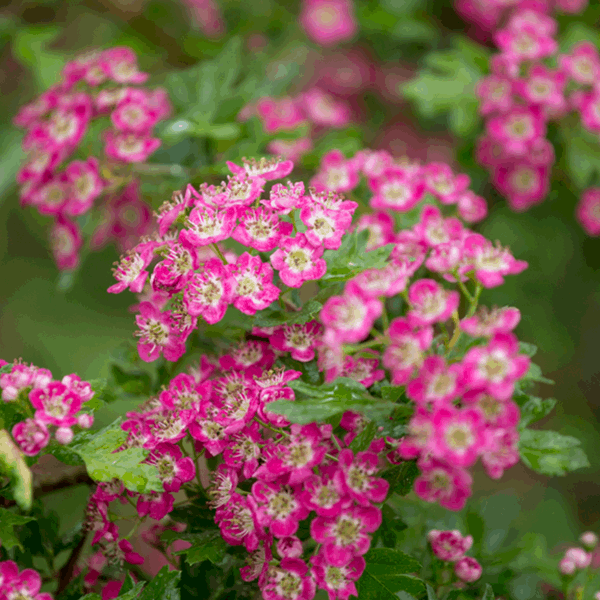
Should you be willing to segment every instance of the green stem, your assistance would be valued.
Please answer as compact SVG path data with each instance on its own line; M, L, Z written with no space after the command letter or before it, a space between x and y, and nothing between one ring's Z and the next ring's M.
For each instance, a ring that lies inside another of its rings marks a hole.
M225 266L228 264L224 256L218 247L216 243L214 243L210 245L213 250L217 255Z
M471 306L474 300L474 299L464 284L461 279L461 277L456 270L454 274L457 280L458 285L462 292L468 300L470 304Z
M348 353L352 353L356 352L365 348L370 348L374 346L385 345L386 343L386 338L381 336L376 338L360 344L350 345L344 345L344 351Z
M134 171L141 174L153 176L157 176L168 175L173 177L177 177L185 175L191 176L193 170L191 170L178 164L173 164L169 165L165 164L141 163L137 163L132 166L133 170Z

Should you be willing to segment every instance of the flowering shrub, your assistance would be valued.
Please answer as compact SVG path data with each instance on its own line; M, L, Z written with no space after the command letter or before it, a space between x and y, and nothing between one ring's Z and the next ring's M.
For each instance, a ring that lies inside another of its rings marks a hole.
M55 425L57 442L72 443L59 459L84 463L90 476L99 483L88 501L84 526L96 551L83 584L93 590L108 565L142 565L146 558L131 542L138 527L149 519L157 524L154 543L175 566L171 542L184 539L191 546L175 552L194 564L198 553L216 565L227 556L246 561L240 572L242 582L256 581L264 599L311 599L320 588L333 599L376 593L381 586L419 596L426 592L417 560L399 551L380 533L389 501L414 489L416 496L458 512L472 493L473 478L469 470L480 457L488 474L495 479L520 459L541 473L558 474L587 464L583 453L559 433L526 429L526 425L548 413L554 403L527 395L532 383L544 380L530 358L534 351L511 333L521 318L517 308L480 308L481 294L528 267L504 248L471 231L461 220L475 221L485 216L485 201L468 190L468 177L454 174L446 164L397 163L385 152L362 151L348 160L339 152L328 153L310 184L291 180L292 161L262 158L227 164L232 174L224 182L188 187L157 213L157 232L136 245L119 261L110 293L136 292L137 353L145 364L164 358L159 387L140 407L97 434L73 433L72 425L91 426L91 415L74 416L95 391L74 375L54 383L49 372L15 363L0 378L5 404L19 400L19 410L37 409L33 418L13 426L13 437L26 455L33 456L48 445L47 424ZM475 558L464 556L474 538L435 530L427 536L437 559L453 564L451 577L444 575L435 585L469 585L481 578L482 568ZM233 325L238 327L237 341L227 342L218 354L193 352ZM132 505L134 528L128 533L117 523L120 505ZM198 523L181 507L204 515ZM165 576L175 586L176 570ZM368 185L356 196L363 176ZM347 201L339 190L356 194Z
M28 155L17 176L22 203L53 219L52 248L60 271L85 270L85 252L114 239L121 253L108 294L134 293L130 308L134 342L119 346L99 378L85 381L74 373L55 381L50 371L22 362L0 364L0 600L99 600L264 599L268 600L367 599L465 600L533 597L537 583L569 600L598 596L596 537L592 532L554 558L539 533L491 523L509 512L486 507L482 471L495 481L518 464L544 476L560 476L590 465L578 439L534 425L552 412L557 401L536 396L539 384L551 384L534 361L536 346L518 340L517 327L529 310L517 293L527 294L528 251L489 231L486 216L498 217L489 179L519 212L553 195L552 164L576 164L577 131L595 134L597 48L582 39L561 40L557 13L583 11L584 2L458 2L461 16L480 25L475 37L501 50L493 57L484 46L439 29L447 13L427 14L422 3L303 0L294 18L301 44L282 43L288 32L278 19L292 8L278 4L263 31L229 31L238 16L265 8L231 2L185 0L193 35L181 39L182 55L169 64L198 64L158 74L164 87L149 88L132 49L121 45L66 61L59 83L20 110L14 122L26 130L23 146ZM433 131L446 119L458 152L420 161L408 126L407 157L386 149L380 129L392 139L401 96L411 99ZM597 162L583 158L584 169L565 171L582 195L576 216L590 236L599 234ZM76 511L57 519L46 496L63 487ZM415 80L399 85L417 68L396 64L406 53L423 60ZM76 281L69 275L60 279L63 290ZM565 155L553 150L567 139ZM588 150L597 141L581 136Z

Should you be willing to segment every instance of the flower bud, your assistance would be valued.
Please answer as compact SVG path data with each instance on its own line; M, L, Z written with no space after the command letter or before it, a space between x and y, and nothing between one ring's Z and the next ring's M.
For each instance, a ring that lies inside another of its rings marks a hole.
M93 415L89 413L84 413L80 415L79 415L77 420L80 427L84 429L88 429L92 426L93 422Z
M577 568L582 569L586 568L591 563L592 555L579 548L571 548L566 551L565 555L564 560L568 560L573 562Z
M56 430L55 437L58 443L65 445L70 443L74 437L74 433L70 427L60 427Z
M564 575L571 575L575 572L576 568L575 562L564 557L560 562L558 567L560 572Z
M579 540L586 548L591 549L597 545L598 541L598 536L594 533L590 531L586 531L580 536Z
M455 574L463 581L469 583L476 581L482 576L482 568L477 560L471 557L464 557L455 563Z

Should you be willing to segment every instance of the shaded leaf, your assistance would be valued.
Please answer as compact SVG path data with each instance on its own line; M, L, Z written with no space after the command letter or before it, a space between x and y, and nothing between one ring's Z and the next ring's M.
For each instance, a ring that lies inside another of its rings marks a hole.
M14 530L14 528L33 520L33 517L22 516L3 508L0 508L0 540L1 546L7 550L9 550L16 546L23 551L23 547L17 535Z
M284 324L303 324L317 317L322 307L321 303L315 300L309 300L300 311L287 313L279 312L274 312L270 313L266 311L259 312L253 321L253 325L257 327L273 327L280 326Z
M168 566L164 566L146 585L139 596L139 600L179 600L180 596L180 591L178 586L181 575L181 571L170 571Z
M373 268L380 269L386 266L389 255L394 248L394 244L388 244L370 251L365 250L369 237L369 231L365 229L361 231L356 230L345 237L339 249L325 251L323 257L327 263L327 271L320 281L337 282L347 281L364 270Z
M513 398L520 407L521 417L519 427L524 428L530 424L540 420L549 414L553 409L556 404L556 400L552 398L543 399L538 397L525 395L517 395Z
M30 470L20 449L16 446L8 432L4 430L0 430L0 473L8 476L11 480L11 490L15 500L21 509L27 511L31 509L33 499L32 484L32 475Z
M193 545L189 548L175 552L176 555L184 555L187 562L192 565L208 560L214 564L220 562L225 555L228 545L221 536L219 530L212 530L196 534L180 534L179 539L183 539L190 542Z
M425 583L417 577L407 574L419 571L421 567L420 563L405 553L395 550L384 548L371 549L365 556L366 564L365 571L357 583L358 597L362 600L397 600L399 591L403 591L414 596L422 594L425 590Z
M540 431L526 429L520 432L519 449L522 461L534 471L551 476L562 476L571 471L589 466L589 462L585 453L580 447L580 441L574 437L563 435L557 432L544 430Z
M412 489L415 479L419 476L420 472L415 461L405 461L400 464L396 465L384 471L381 475L390 485L390 493L395 493L402 496L407 495Z

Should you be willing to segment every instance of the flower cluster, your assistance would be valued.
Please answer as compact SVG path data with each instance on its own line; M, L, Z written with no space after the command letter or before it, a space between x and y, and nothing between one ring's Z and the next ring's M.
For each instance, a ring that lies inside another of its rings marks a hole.
M532 7L537 11L547 14L553 12L572 14L580 13L587 7L589 0L536 0L532 2L527 0L473 0L456 0L455 7L458 13L467 21L473 24L475 29L472 33L477 37L487 42L491 35L507 17L512 10L524 10Z
M320 315L324 328L318 361L327 381L344 374L349 356L354 361L369 347L370 369L376 374L381 367L388 370L392 385L405 386L407 398L414 402L416 409L408 427L408 435L399 441L387 440L396 446L390 460L407 460L417 458L421 474L415 484L415 491L422 498L455 510L462 508L471 492L471 477L467 470L481 457L489 475L495 479L519 460L517 426L521 412L512 398L516 381L528 373L529 357L520 354L518 340L512 332L520 320L519 310L510 307L476 312L480 291L502 284L506 275L521 273L528 264L515 259L509 251L468 229L456 217L444 217L438 206L426 205L421 209L419 221L411 228L396 233L394 218L398 211L410 210L422 199L426 189L435 190L447 202L457 203L460 215L460 197L473 198L459 178L443 172L444 179L427 177L441 172L440 165L411 167L379 167L384 174L373 180L371 206L387 211L361 217L356 226L372 227L369 247L376 248L391 242L394 246L385 268L364 271L346 283L343 294L329 298ZM356 186L347 175L327 178L327 167L312 182L339 189L338 181L345 181L344 190ZM404 314L389 322L385 301L400 294L404 297ZM469 303L467 314L459 319L460 292L446 288L438 279L459 288ZM366 165L382 156L378 153L360 155ZM453 320L453 332L450 338L446 322ZM474 291L468 291L467 283L474 285ZM380 321L382 332L374 328ZM331 160L329 155L323 162L327 165Z
M578 547L571 547L567 549L559 563L559 571L566 576L573 576L577 571L587 569L592 563L593 554L598 544L598 536L589 530L580 536L580 541L584 548Z
M486 131L478 141L477 158L491 173L494 185L506 197L513 210L522 211L543 201L549 191L551 170L555 160L554 148L546 137L548 123L552 121L566 121L571 113L577 113L584 128L594 136L600 134L600 120L598 113L600 98L597 82L600 71L600 55L595 45L589 42L579 42L566 54L558 54L558 44L555 38L558 26L557 21L543 11L528 7L514 8L505 27L495 32L494 40L501 52L491 59L491 74L480 81L477 87L477 93L480 99L480 112L486 119ZM594 190L589 190L582 199L576 216L591 235L598 235L600 224Z
M306 281L319 279L326 273L326 264L322 257L324 250L339 248L342 236L350 227L356 203L345 200L335 193L319 193L311 189L306 195L303 183L277 183L271 187L268 198L262 198L266 182L288 176L294 166L290 161L262 159L258 161L245 161L243 168L229 162L233 176L218 186L202 185L198 191L189 186L184 194L175 194L173 202L163 206L158 217L159 231L154 238L143 241L121 260L114 272L118 283L109 288L109 292L118 293L128 289L141 293L148 278L148 267L156 257L162 259L153 268L149 283L152 293L140 304L137 318L140 356L147 361L152 361L162 353L167 360L175 361L185 353L185 341L197 327L199 317L209 324L220 322L230 304L246 315L253 315L281 298L283 287L298 288ZM308 350L298 338L312 338L309 330L283 334L277 343L283 346L295 345L298 353ZM231 238L249 249L238 257L232 253L224 255L217 244ZM299 217L298 228L289 215L297 212Z
M14 120L15 124L27 130L22 146L28 155L17 176L21 189L21 204L35 206L41 214L52 217L51 245L56 263L60 269L72 269L77 266L83 239L77 218L89 212L102 194L108 194L104 208L103 221L92 238L92 245L99 246L112 236L123 248L149 231L150 211L140 197L132 164L145 162L160 144L160 140L152 136L153 127L170 114L170 105L165 90L140 87L149 76L139 71L135 54L128 47L118 47L86 54L66 63L59 83L43 93L33 102L23 107ZM104 143L104 157L96 156L101 150L96 141L101 138Z
M18 565L10 560L0 562L0 598L11 600L18 598L25 598L28 600L52 600L52 595L41 591L42 579L38 572L29 568L19 571Z
M117 525L110 520L108 506L112 501L135 502L138 515L160 521L173 510L174 494L197 476L194 456L221 457L221 464L212 472L208 493L222 537L231 545L246 547L249 563L241 571L244 581L257 580L266 600L294 599L307 600L313 597L316 587L326 590L332 599L357 595L355 583L365 568L364 554L369 550L371 534L381 525L382 516L379 506L386 498L389 483L376 475L385 461L385 439L375 440L366 451L354 452L332 432L332 425L292 425L283 417L268 411L268 404L278 399L294 399L294 391L286 384L301 376L301 372L273 367L277 356L265 341L249 341L212 363L204 356L197 369L177 375L163 391L137 411L129 413L122 427L129 435L125 447L142 447L150 452L146 461L156 466L165 490L142 495L124 489L122 482L100 483L90 500L87 513L87 529L94 532L93 542L110 561L140 564L144 559L132 549L130 542L120 537ZM299 534L300 522L309 519L308 533ZM314 551L308 563L302 558L305 547Z
M473 541L472 536L463 537L459 530L438 531L440 530L432 530L428 533L427 537L435 557L444 562L453 564L454 572L460 581L466 583L471 583L479 579L482 574L482 568L476 559L464 555L471 548Z
M277 138L270 141L267 148L270 153L283 156L288 159L294 161L312 149L312 138L328 128L342 128L348 125L352 118L352 110L347 101L328 92L321 86L315 84L296 96L288 96L279 98L263 97L256 102L243 108L238 117L242 121L254 116L258 117L265 132L270 135L285 132L292 132L302 127L307 128L307 134L295 139Z
M88 381L83 381L75 374L64 376L61 381L54 380L49 370L15 361L9 370L6 361L0 361L0 367L5 367L0 375L0 388L3 401L14 403L17 412L26 416L26 419L14 425L12 432L13 437L24 454L28 456L36 455L49 444L52 430L57 443L64 444L70 443L74 436L73 427L90 428L93 423L93 415L89 412L83 412L86 403L95 395Z

